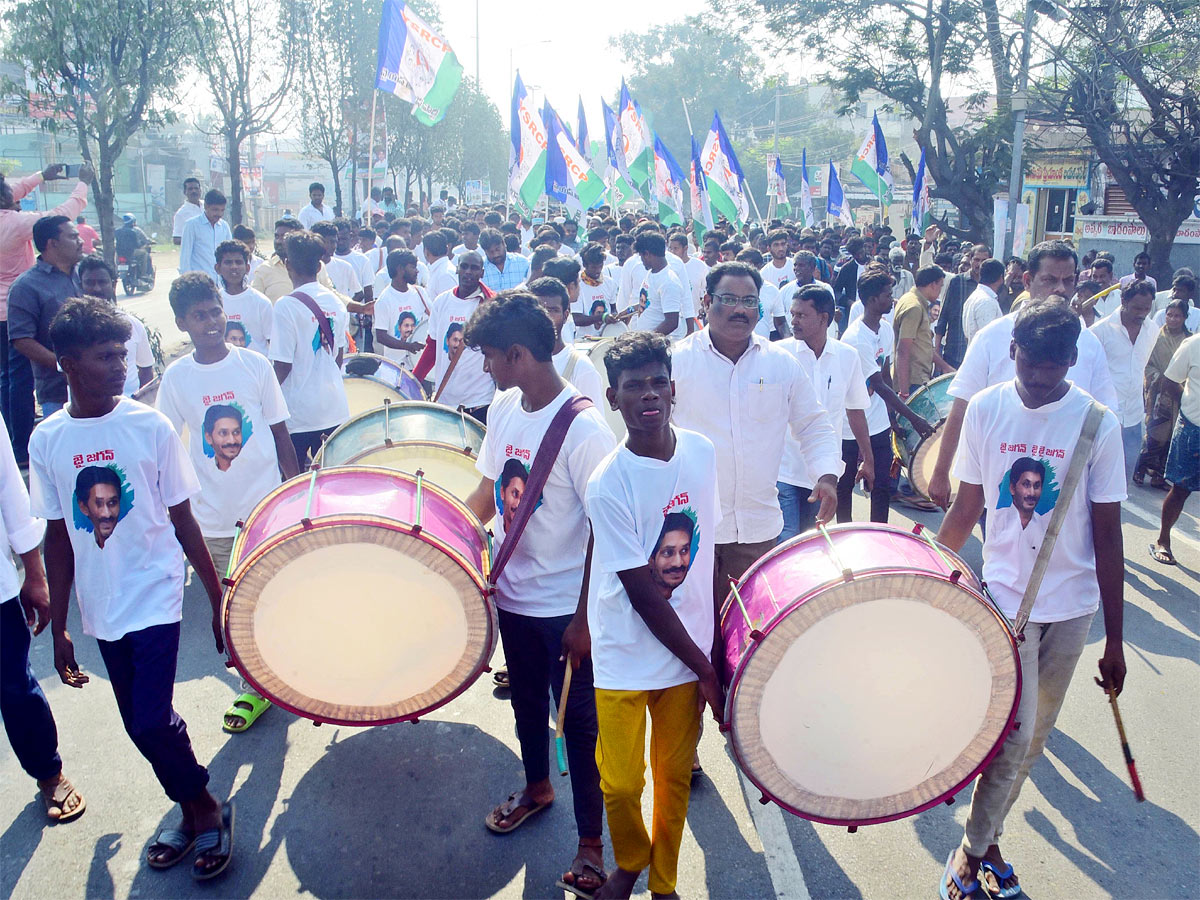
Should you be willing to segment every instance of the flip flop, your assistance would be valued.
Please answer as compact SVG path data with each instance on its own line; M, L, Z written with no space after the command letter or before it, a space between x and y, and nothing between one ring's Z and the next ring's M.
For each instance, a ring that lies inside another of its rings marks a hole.
M46 809L48 819L55 823L64 823L75 819L83 813L86 808L86 801L66 777L62 776L59 781L53 787L49 794L39 786L39 791ZM69 812L65 811L65 804L73 795L79 799L79 805ZM61 813L56 817L50 815L50 808L57 808ZM61 801L54 799L61 788L64 792L61 796Z
M600 887L607 881L608 875L604 870L587 863L583 863L577 872L574 864L569 872L577 879L589 871L600 881ZM595 892L587 892L580 888L568 883L563 879L559 879L556 883L557 887L585 900L592 900Z
M509 675L506 667L498 667L493 673L492 678L495 685L506 688L510 686Z
M948 860L939 884L939 896L944 900L950 900L945 876L950 875L954 883L961 893L963 898L977 898L980 887L979 879L964 885L953 866L954 858L956 851L951 850Z
M1155 561L1165 565L1177 565L1172 552L1161 550L1154 544L1150 544L1149 549L1150 555Z
M193 863L192 875L195 880L200 881L212 879L225 871L232 859L233 852L234 804L231 799L222 805L220 827L202 832L195 838L196 857ZM202 857L224 857L214 869L199 869L195 863Z
M1000 889L994 893L988 889L986 882L981 877L980 882L988 896L1000 900L1008 900L1022 895L1022 889L1019 883ZM1011 864L1007 864L1004 871L988 860L983 860L980 868L991 873L996 879L998 885L1013 878L1015 874Z
M499 834L506 834L515 830L533 815L549 807L551 803L536 803L531 801L527 804L520 801L521 792L515 792L510 795L505 803L485 816L485 825L492 831ZM507 827L499 825L500 820L509 818L516 809L525 809L524 813Z
M156 838L154 842L147 850L146 862L151 868L160 869L166 869L174 866L193 848L196 842L196 836L177 829L164 829ZM158 860L152 859L151 854L160 849L166 849L172 851L174 855Z
M229 733L241 733L249 729L263 712L272 706L272 702L252 692L246 692L239 696L224 714L225 717L232 716L241 719L241 725L231 726L223 720L222 729ZM247 710L238 706L238 704L245 704L251 707Z

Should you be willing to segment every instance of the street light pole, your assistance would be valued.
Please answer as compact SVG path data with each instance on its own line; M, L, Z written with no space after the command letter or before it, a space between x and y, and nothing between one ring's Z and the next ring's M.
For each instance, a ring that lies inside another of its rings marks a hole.
M1007 214L1004 234L1002 259L1006 261L1013 256L1017 213L1021 190L1023 145L1027 104L1028 71L1032 28L1035 12L1033 0L1027 0L1023 26L1023 39L1017 87L1012 96L1011 105L1014 116L1014 134L1010 175Z

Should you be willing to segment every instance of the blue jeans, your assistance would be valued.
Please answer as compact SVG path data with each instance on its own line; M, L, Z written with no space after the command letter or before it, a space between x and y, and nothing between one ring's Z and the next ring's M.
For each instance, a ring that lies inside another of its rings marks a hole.
M1127 484L1130 482L1135 471L1141 451L1143 438L1143 423L1139 422L1135 426L1122 426L1122 438Z
M65 402L50 401L46 401L41 403L42 414L43 418L47 418L54 413L64 408L66 404Z
M808 502L812 489L792 485L782 482L777 482L778 498L784 522L778 541L781 542L811 529L815 528L818 505Z
M0 604L0 712L13 751L24 771L41 782L59 775L62 765L58 750L56 725L46 698L32 670L28 655L31 637L19 600L14 597Z

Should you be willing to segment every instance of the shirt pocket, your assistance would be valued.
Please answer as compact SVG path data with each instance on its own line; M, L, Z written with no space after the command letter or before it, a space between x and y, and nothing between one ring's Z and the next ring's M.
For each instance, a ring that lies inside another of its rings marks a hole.
M783 393L783 384L764 384L751 384L747 404L748 412L750 419L756 422L765 423L779 421L782 415Z

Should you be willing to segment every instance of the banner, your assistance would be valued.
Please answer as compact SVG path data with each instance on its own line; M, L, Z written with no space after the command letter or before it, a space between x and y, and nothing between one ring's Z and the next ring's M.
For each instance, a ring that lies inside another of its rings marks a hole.
M442 120L460 85L463 69L446 39L435 32L401 0L384 0L378 40L376 87L411 103L413 116L426 125L431 126Z
M663 225L683 224L683 201L682 184L684 180L684 173L656 133L653 146L655 166L654 193L657 201L660 221Z

